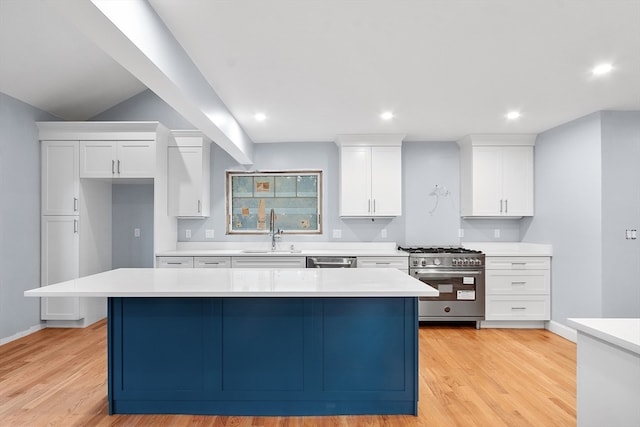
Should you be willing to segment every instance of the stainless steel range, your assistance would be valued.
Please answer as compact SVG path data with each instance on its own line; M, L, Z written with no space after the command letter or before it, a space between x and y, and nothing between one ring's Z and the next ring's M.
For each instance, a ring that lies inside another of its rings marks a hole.
M479 321L484 320L485 312L485 256L482 252L458 247L398 247L404 251L409 252L409 274L439 290L439 297L420 297L419 302L419 321L476 321L476 326L479 326Z

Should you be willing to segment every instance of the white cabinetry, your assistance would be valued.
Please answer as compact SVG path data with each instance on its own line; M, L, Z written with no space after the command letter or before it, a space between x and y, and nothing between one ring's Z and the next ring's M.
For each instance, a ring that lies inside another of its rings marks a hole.
M181 217L208 217L210 213L210 142L200 133L196 131L173 131L174 141L168 146L168 202L169 215Z
M78 155L78 141L49 141L41 145L42 172L41 183L41 215L78 215L79 209L79 178Z
M99 141L80 141L80 178L154 178L156 168L155 141Z
M550 320L550 257L492 257L486 256L486 310L485 317L486 321L509 321L513 322L530 321L543 321Z
M162 256L156 258L156 267L159 268L231 268L231 256L197 256L193 257L189 256Z
M232 257L231 262L232 268L306 268L306 257L288 256L274 256L269 255L265 256Z
M408 257L404 256L393 257L381 256L368 256L362 257L358 256L357 259L357 264L356 264L358 268L396 268L408 274Z
M404 135L342 135L337 138L336 143L340 148L340 216L347 217L394 217L402 214L402 170L401 143Z
M105 271L113 268L112 256L113 248L112 184L121 179L118 184L153 182L154 199L153 222L153 247L149 254L175 249L176 235L176 219L167 215L167 191L166 182L168 129L156 122L37 122L41 144L41 285L47 285ZM50 327L85 327L106 316L106 298L55 297L41 299L41 317Z
M461 151L461 216L466 217L515 217L532 216L534 212L533 173L533 148L535 140L535 135L470 135L458 141Z
M79 217L70 215L43 215L41 223L41 286L74 279L79 276ZM41 298L41 319L46 320L81 320L80 307L80 299L76 297L58 297L54 298Z

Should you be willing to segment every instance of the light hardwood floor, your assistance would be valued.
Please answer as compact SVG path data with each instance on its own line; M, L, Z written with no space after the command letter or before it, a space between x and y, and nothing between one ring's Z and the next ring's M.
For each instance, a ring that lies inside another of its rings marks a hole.
M507 330L489 329L477 330L471 327L441 326L420 327L420 384L419 416L248 417L147 415L143 416L108 416L106 398L106 327L104 321L85 329L46 329L0 347L0 426L265 426L416 426L441 427L458 426L503 427L576 426L575 395L576 345L545 330Z

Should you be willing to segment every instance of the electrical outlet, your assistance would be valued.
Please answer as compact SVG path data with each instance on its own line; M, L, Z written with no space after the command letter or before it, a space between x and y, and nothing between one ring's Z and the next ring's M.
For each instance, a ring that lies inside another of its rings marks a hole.
M381 232L381 238L387 238L387 229L382 229Z
M140 232L140 228L134 228L134 237L135 237L139 238L141 234Z
M214 230L212 229L206 229L205 233L205 237L209 239L213 239L214 237Z
M190 239L192 235L191 233L191 229L186 229L185 232L185 238Z
M341 229L333 229L332 233L332 237L338 239L342 237L342 234Z
M494 238L500 238L501 232L501 230L499 229L494 229Z

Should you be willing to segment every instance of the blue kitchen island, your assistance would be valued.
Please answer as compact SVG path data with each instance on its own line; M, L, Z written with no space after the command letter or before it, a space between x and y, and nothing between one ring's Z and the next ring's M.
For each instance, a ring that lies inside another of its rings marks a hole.
M379 414L417 414L418 388L418 297L438 295L436 290L396 269L311 269L307 270L239 269L120 269L24 292L28 296L85 296L108 297L108 398L110 413L143 414L292 415Z

